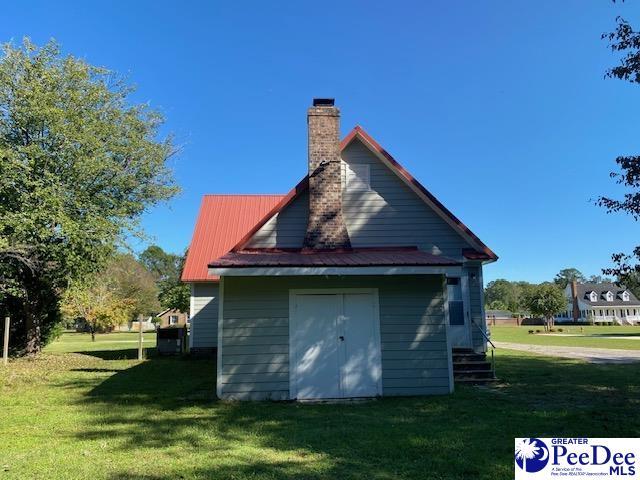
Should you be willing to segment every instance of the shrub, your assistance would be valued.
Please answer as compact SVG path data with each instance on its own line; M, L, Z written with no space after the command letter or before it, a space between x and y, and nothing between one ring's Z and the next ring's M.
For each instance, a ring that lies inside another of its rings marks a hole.
M536 329L535 332L536 333L541 333L541 330L540 329Z
M529 335L530 334L534 334L534 330L528 330Z
M558 328L558 332L563 332L563 328Z
M551 328L550 327L549 332L555 332L557 331L553 328Z

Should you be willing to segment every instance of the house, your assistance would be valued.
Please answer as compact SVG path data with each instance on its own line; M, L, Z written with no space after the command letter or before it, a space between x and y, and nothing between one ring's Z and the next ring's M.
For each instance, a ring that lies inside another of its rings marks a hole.
M631 325L640 324L640 302L635 295L624 287L611 283L578 283L574 281L568 284L564 291L567 299L567 309L556 318L556 322L584 322L592 324L608 324Z
M178 326L182 327L189 323L189 314L175 309L166 309L155 316L159 321L159 327Z
M486 348L482 266L498 257L370 136L357 126L340 142L339 111L331 99L316 99L308 111L308 173L289 193L281 197L215 196L204 199L181 278L192 284L192 347L217 349L217 395L225 399L309 399L438 394L453 391L452 347L484 352Z

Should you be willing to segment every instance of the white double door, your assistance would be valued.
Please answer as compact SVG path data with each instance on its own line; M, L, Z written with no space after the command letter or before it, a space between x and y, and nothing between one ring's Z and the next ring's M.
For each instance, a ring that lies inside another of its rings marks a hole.
M290 330L291 353L290 364L292 397L300 399L369 397L381 394L381 361L377 293L373 291L352 291L343 293L292 291L292 310Z

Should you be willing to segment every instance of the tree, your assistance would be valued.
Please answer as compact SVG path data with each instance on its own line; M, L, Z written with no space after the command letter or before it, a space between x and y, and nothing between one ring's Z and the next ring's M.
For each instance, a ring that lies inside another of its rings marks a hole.
M159 281L170 279L174 280L179 279L181 272L182 260L181 256L165 252L162 248L156 245L151 245L139 255L139 260L154 277Z
M172 309L176 309L182 312L188 312L190 305L190 296L191 294L189 285L183 283L171 284L165 282L160 284L160 289L158 298L163 308Z
M76 320L80 319L86 322L91 334L92 341L95 341L95 332L106 331L127 321L132 312L133 306L132 302L117 297L108 285L93 278L92 280L74 284L65 291L62 300L62 312L70 319Z
M519 310L519 298L517 285L505 279L497 279L497 280L489 282L485 290L485 300L491 309L504 309L515 312Z
M553 326L554 320L554 316L558 313L566 309L567 305L567 301L562 290L556 284L550 283L543 283L532 289L527 296L525 302L528 309L533 315L542 317L544 319L545 329L546 330Z
M592 275L587 278L587 282L589 283L593 283L597 284L602 283L611 283L612 279L608 277L604 277L596 274L597 275Z
M568 284L575 280L579 283L584 283L585 279L584 275L578 270L575 268L566 268L561 270L554 278L554 283L560 287L561 289L565 289Z
M505 309L517 314L524 314L526 309L524 302L525 294L533 285L523 281L513 282L503 279L499 279L488 283L485 292L485 302L490 309Z
M640 298L640 273L633 272L627 275L626 275L624 279L618 279L617 283L623 285L630 291L634 294L636 298Z
M153 276L136 258L129 254L117 254L109 264L101 276L104 282L108 284L115 297L126 301L131 305L130 312L130 320L140 315L148 316L157 313L161 306L158 300L159 291Z
M622 54L620 64L606 71L606 77L623 80L636 84L640 84L640 32L635 31L625 19L618 17L615 31L603 34L602 38L609 41L609 45L614 53ZM630 190L620 198L613 198L601 195L596 203L609 213L618 212L628 213L636 222L640 217L640 155L623 155L616 158L618 170L610 173L610 177L617 183ZM640 273L640 245L635 247L632 253L616 253L611 256L615 266L603 270L603 274L616 276L622 283L627 283L627 278Z
M41 348L43 336L59 318L58 309L60 296L68 285L101 268L109 256L126 235L139 233L138 218L147 208L174 195L178 190L165 161L175 152L171 138L158 141L158 131L164 119L146 105L131 104L129 97L132 89L112 73L70 56L63 57L54 40L39 49L26 38L21 47L5 44L0 62L0 309L10 314L22 334L17 340L23 353L37 353Z
M190 289L188 285L181 282L180 278L186 256L186 254L181 256L165 252L160 246L152 245L140 254L140 262L156 277L159 291L158 296L162 308L169 309L176 309L182 311L188 311L190 302Z

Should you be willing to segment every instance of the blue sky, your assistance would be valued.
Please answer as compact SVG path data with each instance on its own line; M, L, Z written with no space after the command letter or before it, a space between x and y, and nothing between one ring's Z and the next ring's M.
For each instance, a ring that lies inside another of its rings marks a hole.
M165 249L180 253L189 243L201 196L206 193L278 193L288 191L306 170L306 109L313 97L333 96L342 110L342 133L359 123L495 251L501 260L485 268L485 281L500 278L540 281L550 279L561 268L573 266L588 274L599 272L614 251L630 251L640 237L640 226L625 215L607 215L590 201L599 195L623 193L608 177L617 155L638 153L638 105L640 86L603 78L604 70L616 60L599 34L614 29L617 14L640 26L640 7L637 2L613 3L607 0L351 2L240 2L138 1L60 2L10 2L3 6L0 39L18 41L26 34L39 44L54 36L67 52L126 75L138 88L133 100L150 103L166 114L165 132L172 132L183 149L172 164L183 191L178 198L145 214L144 229Z

